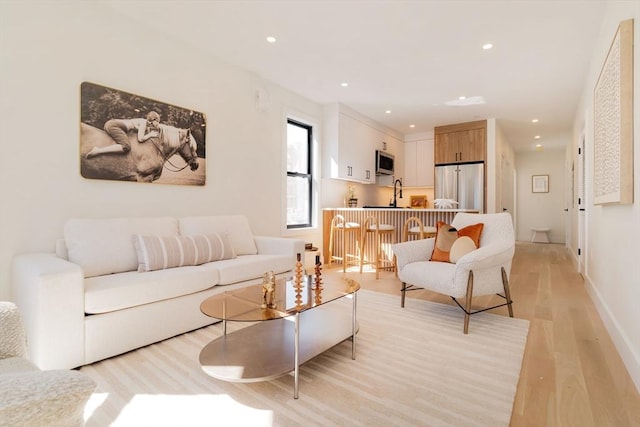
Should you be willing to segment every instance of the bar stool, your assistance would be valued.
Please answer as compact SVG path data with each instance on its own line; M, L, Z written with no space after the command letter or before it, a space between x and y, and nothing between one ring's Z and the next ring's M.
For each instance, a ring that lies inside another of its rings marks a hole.
M390 243L395 243L395 226L388 224L379 224L376 216L370 216L366 218L361 231L360 252L360 273L362 273L364 264L371 264L375 265L376 275L377 280L379 277L379 272L381 268L390 268L395 270L395 262L390 259L391 265L386 267L382 265L384 261L382 254L382 238L385 236L389 236ZM372 261L366 261L365 258L368 235L373 235L373 237L375 248L375 259Z
M329 266L334 262L341 261L343 266L343 272L346 272L347 263L348 264L358 263L360 256L358 247L356 247L356 255L350 254L347 251L347 242L353 241L357 246L359 244L361 228L359 223L351 222L346 222L344 217L339 214L332 219L331 224L329 246L329 251L330 257L329 262ZM334 253L335 245L335 239L339 237L341 234L341 252L337 254ZM353 258L350 262L349 258Z
M428 226L424 226L421 220L417 217L410 217L404 222L403 228L402 241L404 242L408 241L412 237L417 237L418 239L422 239L431 237L435 237L437 231L435 227ZM410 227L411 223L415 223L415 226L411 226Z

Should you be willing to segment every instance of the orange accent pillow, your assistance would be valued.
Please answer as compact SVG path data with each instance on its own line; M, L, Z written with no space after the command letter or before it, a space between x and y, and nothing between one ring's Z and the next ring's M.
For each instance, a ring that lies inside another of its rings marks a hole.
M468 226L458 230L454 227L441 221L437 221L437 232L434 247L431 257L431 261L455 263L460 258L470 251L478 248L481 234L484 224L480 223Z

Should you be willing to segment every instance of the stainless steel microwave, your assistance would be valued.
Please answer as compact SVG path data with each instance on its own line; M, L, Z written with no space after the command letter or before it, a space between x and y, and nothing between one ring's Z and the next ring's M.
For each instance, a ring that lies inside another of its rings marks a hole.
M376 150L376 175L394 175L394 156L387 152L380 150Z

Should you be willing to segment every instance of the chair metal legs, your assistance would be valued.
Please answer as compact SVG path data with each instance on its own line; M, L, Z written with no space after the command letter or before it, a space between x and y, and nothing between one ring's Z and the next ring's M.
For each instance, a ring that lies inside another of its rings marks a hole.
M508 308L509 316L513 318L512 300L510 295L510 291L508 279L505 269L502 266L501 272L503 287L505 296L498 294L497 295L505 299L505 303L482 309L476 311L472 311L473 281L473 271L470 271L467 283L466 297L464 308L456 298L451 297L454 302L465 312L463 330L464 334L468 334L468 330L470 318L471 315L496 308L501 307L506 305ZM401 296L401 307L405 307L405 302L406 292L412 290L423 289L402 281Z
M402 282L401 295L401 307L404 308L405 302L405 298L407 289L407 285L406 282Z
M504 267L502 267L501 272L503 287L505 296L498 294L497 295L505 299L505 303L474 311L472 311L473 283L473 271L469 271L464 307L456 298L452 297L452 299L464 313L464 321L463 330L464 334L468 334L470 316L474 314L504 306L508 306L508 312L510 317L514 317L512 305L513 302L511 298L508 278ZM405 302L406 292L422 288L402 282L401 295L401 307L405 307Z
M507 275L504 267L501 267L501 272L503 287L505 295L496 294L505 299L505 303L471 312L471 304L473 292L473 271L470 271L467 286L465 306L464 308L455 298L451 297L456 303L465 313L463 330L464 334L468 334L468 328L470 317L470 315L493 309L504 306L508 307L509 316L513 317L512 303Z

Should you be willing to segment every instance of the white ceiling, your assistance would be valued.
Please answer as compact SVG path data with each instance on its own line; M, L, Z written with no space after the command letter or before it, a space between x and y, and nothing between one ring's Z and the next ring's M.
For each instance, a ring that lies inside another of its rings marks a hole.
M178 39L182 39L221 59L252 71L266 79L321 104L339 102L403 134L431 131L434 126L496 117L505 135L517 151L532 149L538 141L547 149L559 148L567 142L604 12L606 2L599 0L500 0L358 1L354 0L296 1L214 1L170 0L153 2L140 0L126 1L111 0L106 3L121 13L143 21ZM460 96L482 96L487 104L463 107L444 105ZM495 45L486 52L481 46L489 41ZM266 36L277 37L276 44L266 43ZM532 118L539 118L539 124L531 123ZM341 82L349 82L349 87L341 87Z

